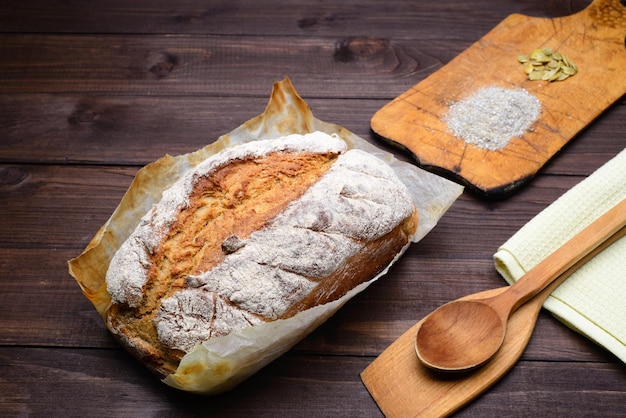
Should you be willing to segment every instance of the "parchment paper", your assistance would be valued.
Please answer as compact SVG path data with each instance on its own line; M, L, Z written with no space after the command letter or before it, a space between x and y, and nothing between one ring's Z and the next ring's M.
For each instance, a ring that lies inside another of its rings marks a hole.
M340 136L352 148L362 149L375 155L388 163L409 188L419 213L419 226L411 241L416 243L427 234L462 192L463 188L457 184L420 169L412 164L401 161L340 126L315 119L308 105L298 96L289 78L275 83L268 105L262 114L250 120L206 147L191 153L175 157L167 155L140 170L109 220L98 231L81 255L69 261L69 271L102 317L106 318L111 302L110 296L106 290L105 276L110 262L116 251L133 231L142 217L161 197L161 193L198 163L225 148L255 140L276 138L290 134L302 134L319 131ZM257 325L223 337L211 339L184 356L176 372L163 380L166 384L189 392L213 394L229 390L289 349L332 315L345 303L387 272L389 265L383 273L354 289L338 300L306 310L290 318Z

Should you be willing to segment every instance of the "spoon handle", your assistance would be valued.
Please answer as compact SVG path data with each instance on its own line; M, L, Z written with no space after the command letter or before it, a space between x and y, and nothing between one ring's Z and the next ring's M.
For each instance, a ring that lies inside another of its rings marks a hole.
M619 203L585 228L526 273L505 292L493 298L492 305L496 310L510 309L509 314L513 312L520 306L533 297L559 277L567 270L626 225L626 198Z

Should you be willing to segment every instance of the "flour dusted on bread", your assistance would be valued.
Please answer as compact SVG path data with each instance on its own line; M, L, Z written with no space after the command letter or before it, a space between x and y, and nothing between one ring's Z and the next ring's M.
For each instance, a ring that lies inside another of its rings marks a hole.
M136 230L115 255L107 273L107 289L114 303L125 303L132 307L136 307L142 297L142 289L146 282L149 265L149 255L153 253L174 221L180 209L189 205L190 193L200 177L208 175L229 162L258 158L272 152L303 152L318 153L323 152L338 154L346 149L345 142L335 137L327 136L330 140L321 141L314 135L291 135L279 141L273 140L256 141L225 150L211 158L206 160L171 187L163 192L163 197L147 215L143 217Z
M268 321L290 317L305 309L337 299L359 284L372 278L386 268L408 243L417 226L417 214L407 188L384 162L362 151L348 149L340 138L317 132L309 135L294 135L274 140L252 142L226 150L208 159L163 193L162 199L141 221L139 225L115 255L107 273L107 287L113 302L108 318L109 327L126 347L162 376L171 373L182 356L204 341Z

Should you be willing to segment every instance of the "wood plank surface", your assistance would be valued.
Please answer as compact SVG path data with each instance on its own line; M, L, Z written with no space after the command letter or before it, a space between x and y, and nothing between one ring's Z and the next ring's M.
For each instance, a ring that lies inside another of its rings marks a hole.
M359 33L377 36L426 34L426 39L448 38L468 40L466 36L469 32L478 38L510 13L514 12L543 17L567 15L583 8L588 1L552 2L542 4L532 0L526 0L496 7L490 2L454 0L438 2L395 0L350 0L339 2L313 2L305 0L275 0L265 6L246 0L217 0L206 3L190 0L157 3L146 0L136 0L131 4L123 0L82 2L34 0L24 2L1 0L0 29L10 33L129 33L169 34L190 33L229 35L293 35L297 36L350 34ZM445 26L455 28L445 31Z
M76 406L71 410L72 416L159 416L163 414L179 416L243 416L276 417L278 411L285 416L319 416L377 416L375 403L352 377L367 365L366 359L357 357L320 357L289 354L279 359L241 385L238 391L209 398L195 397L173 390L154 380L144 370L137 367L117 350L87 350L39 348L17 349L3 347L0 351L1 364L11 361L15 367L1 368L0 391L5 394L4 411L12 415L57 416L68 413L67 404ZM623 393L616 386L623 374L617 364L577 363L546 363L529 361L518 367L484 396L485 402L472 403L458 414L468 416L587 416L622 417ZM594 390L578 391L585 378L596 382ZM50 399L64 399L66 403L50 403ZM582 412L575 405L586 405ZM303 413L303 405L311 414ZM83 401L87 393L89 403Z
M267 103L267 97L250 98L230 97L163 96L151 97L94 95L82 94L0 94L0 129L2 133L0 144L0 163L31 163L144 165L167 154L176 155L194 151L213 141L261 112ZM586 175L599 167L599 161L606 161L623 149L622 139L626 136L626 103L620 102L599 119L582 135L590 140L572 141L556 158L554 164L548 164L544 169L544 173L566 175ZM409 158L407 154L375 139L370 133L369 120L375 112L388 101L381 99L312 99L303 95L316 117L342 126L379 146L393 151L401 158ZM265 93L268 97L272 87L267 84ZM591 152L595 158L588 158Z
M271 84L289 74L300 94L310 97L332 97L338 95L345 98L392 97L411 86L416 80L440 66L442 57L447 60L460 51L450 50L446 43L434 41L419 49L414 47L414 42L373 38L366 36L343 38L309 37L293 42L291 37L277 36L158 35L23 34L0 34L0 83L5 93L76 93L149 96L158 95L243 96L268 97ZM254 79L254 84L240 81Z
M383 350L416 321L444 302L505 283L494 270L492 257L498 246L557 198L626 147L626 102L623 98L575 138L528 185L507 200L493 202L465 192L424 240L410 248L389 274L344 306L337 314L283 356L232 391L216 397L198 397L173 390L158 381L120 348L67 271L67 260L78 255L115 208L137 171L144 165L166 154L175 155L195 151L263 111L274 82L288 76L319 119L341 125L406 160L407 155L380 142L370 130L370 118L386 103L442 66L513 12L549 18L581 11L590 1L553 2L521 1L459 1L349 0L341 2L223 0L215 1L24 1L0 0L0 272L0 416L143 416L378 417L382 415L358 375ZM532 340L518 365L492 389L459 412L457 416L568 416L623 416L626 399L626 368L618 359L542 311Z

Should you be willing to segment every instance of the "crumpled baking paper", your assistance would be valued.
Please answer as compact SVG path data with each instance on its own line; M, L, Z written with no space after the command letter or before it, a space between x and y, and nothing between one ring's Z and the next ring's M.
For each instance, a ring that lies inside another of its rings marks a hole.
M411 241L416 243L427 234L462 192L462 186L422 170L411 164L399 160L340 126L315 119L308 105L298 95L289 79L285 79L275 84L265 111L209 145L192 153L174 157L168 155L146 166L138 172L119 205L80 255L69 261L69 271L102 317L106 318L112 300L106 289L105 275L113 255L132 232L142 217L161 197L161 193L180 178L190 169L210 156L228 147L255 140L276 138L291 134L302 134L318 131L338 135L352 148L359 148L377 156L389 164L409 188L419 213L419 226ZM166 377L163 382L173 387L190 392L205 394L216 394L230 389L284 353L332 315L351 298L366 288L386 272L386 270L375 278L358 286L336 301L308 309L290 318L256 325L226 336L206 341L184 356L176 372Z

